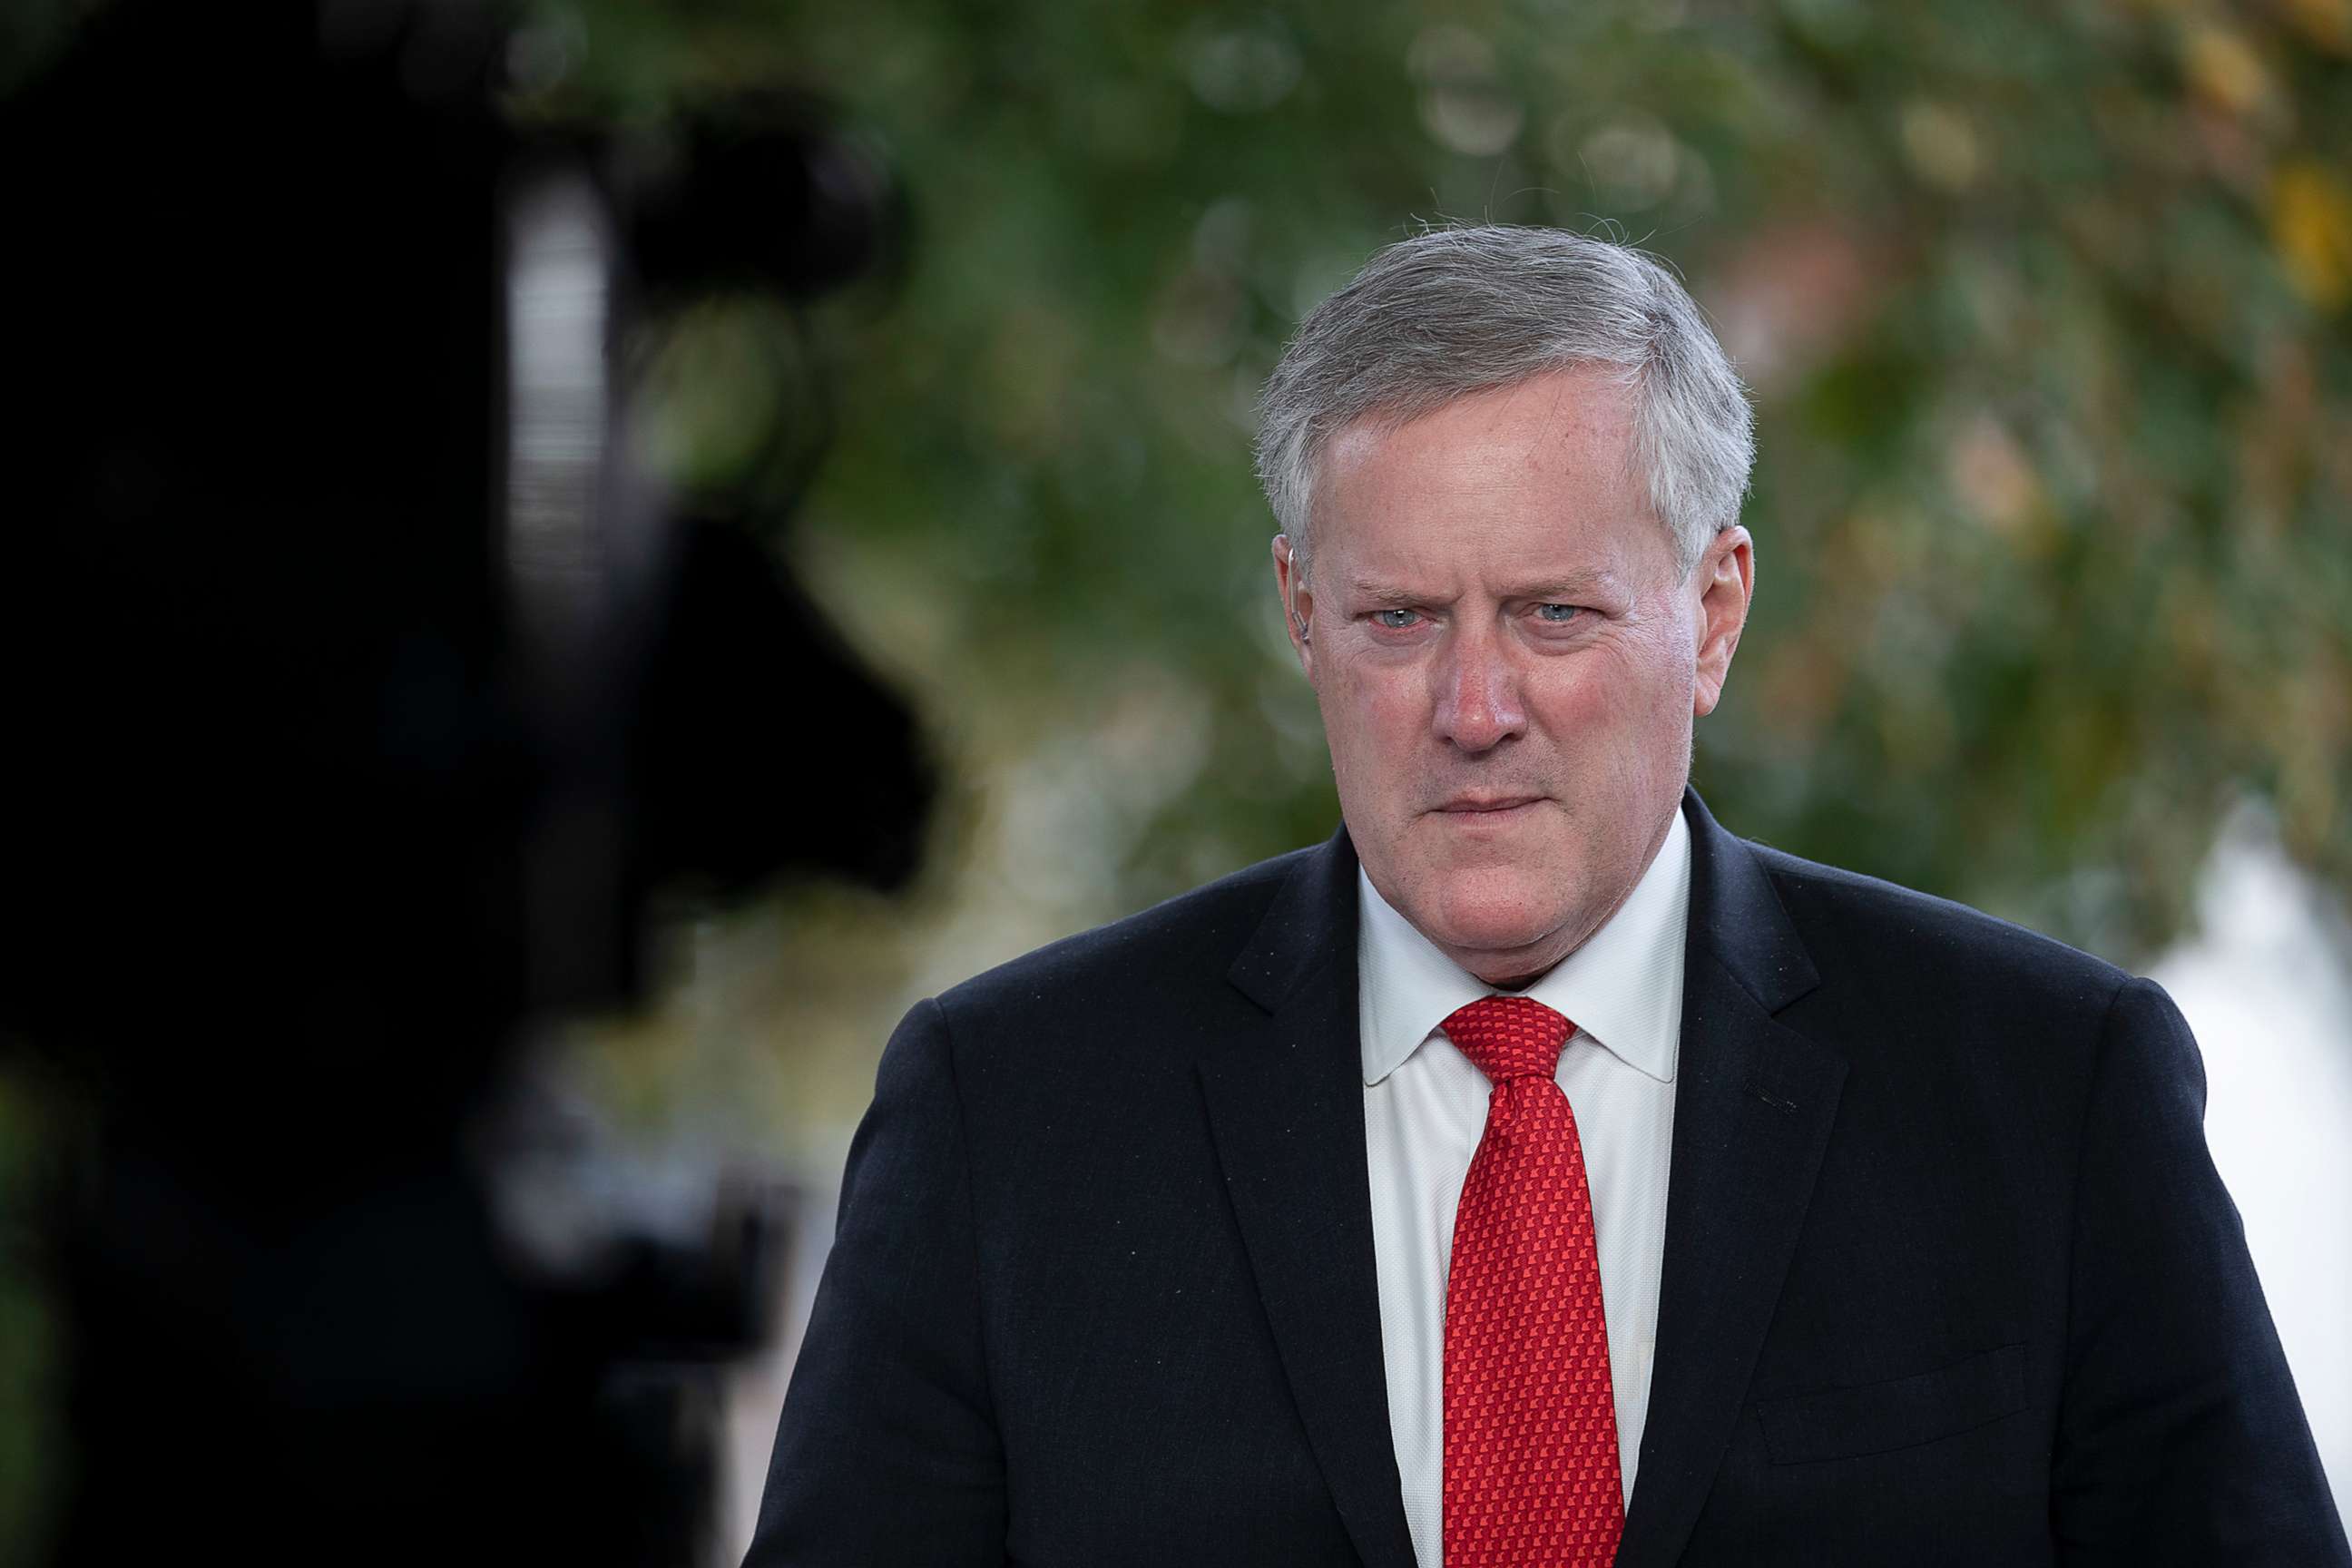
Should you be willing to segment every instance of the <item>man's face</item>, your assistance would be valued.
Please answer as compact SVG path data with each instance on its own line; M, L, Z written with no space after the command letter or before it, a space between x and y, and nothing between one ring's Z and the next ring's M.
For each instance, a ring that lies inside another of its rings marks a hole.
M1295 646L1320 705L1345 822L1373 887L1454 961L1489 983L1530 979L1580 945L1628 895L1666 835L1688 773L1693 719L1715 707L1746 612L1753 572L1747 531L1725 530L1686 577L1633 469L1630 397L1594 371L1577 369L1465 398L1388 433L1360 423L1332 439L1319 471L1308 579L1296 580L1287 542L1276 542L1276 566Z

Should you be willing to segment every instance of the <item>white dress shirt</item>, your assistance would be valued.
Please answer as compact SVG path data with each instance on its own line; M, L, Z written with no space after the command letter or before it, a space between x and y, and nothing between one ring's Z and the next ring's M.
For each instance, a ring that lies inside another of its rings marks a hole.
M1444 1303L1461 1185L1483 1131L1491 1084L1436 1028L1456 1008L1496 992L1451 961L1384 900L1360 870L1360 1018L1371 1212L1391 1433L1410 1531L1420 1564L1439 1568L1442 1553ZM1580 1026L1562 1054L1556 1077L1574 1112L1591 1195L1625 1497L1630 1501L1645 1414L1655 1334L1681 1016L1690 863L1689 831L1679 809L1664 842L1625 903L1582 946L1524 991Z

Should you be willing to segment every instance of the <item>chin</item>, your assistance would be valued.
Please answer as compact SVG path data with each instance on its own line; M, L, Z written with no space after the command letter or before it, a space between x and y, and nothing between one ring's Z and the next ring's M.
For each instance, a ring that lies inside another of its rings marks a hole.
M1450 877L1435 903L1433 936L1443 944L1461 951L1505 955L1537 948L1552 937L1566 921L1568 910L1559 903L1557 887L1548 887L1515 868L1493 868Z

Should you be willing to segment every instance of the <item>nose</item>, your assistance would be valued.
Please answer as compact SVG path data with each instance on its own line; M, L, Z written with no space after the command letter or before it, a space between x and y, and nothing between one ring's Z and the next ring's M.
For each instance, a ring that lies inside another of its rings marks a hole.
M1454 634L1434 668L1433 729L1437 738L1473 754L1485 752L1525 730L1527 721L1517 675L1496 634L1464 626Z

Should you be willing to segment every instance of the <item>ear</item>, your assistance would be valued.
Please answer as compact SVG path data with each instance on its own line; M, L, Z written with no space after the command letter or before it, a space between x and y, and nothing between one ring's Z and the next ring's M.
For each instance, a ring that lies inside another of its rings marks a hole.
M1313 616L1313 595L1303 574L1299 573L1294 549L1286 535L1278 533L1272 542L1273 562L1286 630L1303 671L1311 683L1315 676L1314 653L1309 634Z
M1745 528L1735 525L1719 531L1692 572L1692 584L1698 596L1695 717L1705 717L1717 706L1754 592L1752 539Z

